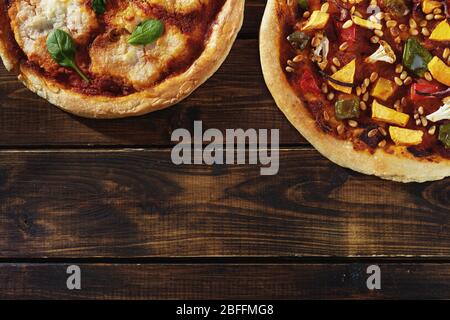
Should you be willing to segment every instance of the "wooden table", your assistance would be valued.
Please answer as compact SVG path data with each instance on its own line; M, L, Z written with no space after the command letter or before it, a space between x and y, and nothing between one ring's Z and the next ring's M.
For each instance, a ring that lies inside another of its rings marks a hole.
M422 184L401 184L363 175L338 167L318 154L292 127L275 105L263 81L259 63L257 32L266 1L248 0L244 27L229 57L217 73L189 98L175 107L139 118L109 121L88 120L72 116L53 107L23 87L14 76L1 69L0 77L0 298L44 298L223 299L242 298L265 299L303 298L450 298L450 179ZM260 176L258 166L175 166L170 159L172 131L178 128L192 128L194 120L202 120L204 128L280 128L280 172L276 177ZM366 267L378 264L382 272L382 289L370 291L366 286ZM80 266L82 273L82 290L68 290L66 268L73 264Z

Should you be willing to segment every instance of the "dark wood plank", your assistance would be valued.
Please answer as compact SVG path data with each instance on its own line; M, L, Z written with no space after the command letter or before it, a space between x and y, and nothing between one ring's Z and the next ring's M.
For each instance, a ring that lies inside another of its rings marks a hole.
M450 257L450 226L449 179L426 184L400 184L358 174L334 165L312 150L306 149L282 150L280 173L275 176L260 176L259 166L176 166L171 163L169 150L147 151L31 151L0 151L0 258L36 257L106 257L273 256L337 256L342 257L381 256L413 256Z
M227 128L281 128L281 144L300 144L306 142L284 117L275 104L263 81L260 65L257 40L238 40L226 62L214 76L185 101L171 108L142 117L118 120L93 120L74 117L54 107L28 90L1 67L0 74L0 146L44 146L70 145L74 146L99 145L153 146L169 145L171 132L179 127L192 128L194 120L202 120L205 128L217 128L223 130Z
M251 38L255 39L258 37L260 25L266 4L266 0L246 0L245 17L243 25L241 31L239 35L240 38Z
M0 285L4 290L0 290L0 299L306 299L355 299L382 299L391 298L413 299L450 298L450 263L440 264L380 264L381 274L381 290L368 290L366 285L368 264L353 263L353 264L196 264L146 264L142 265L130 264L80 264L81 272L81 290L68 290L66 286L68 264L0 264Z

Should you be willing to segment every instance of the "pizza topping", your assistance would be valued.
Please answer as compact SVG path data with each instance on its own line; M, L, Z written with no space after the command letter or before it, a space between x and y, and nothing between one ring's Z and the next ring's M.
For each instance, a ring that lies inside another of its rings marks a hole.
M108 22L113 28L120 29L126 29L131 34L141 22L145 21L147 17L144 9L138 6L136 2L128 2L125 7L120 7L120 10L111 12L111 13L108 12L106 16ZM111 17L108 16L111 15Z
M384 147L386 140L384 140L386 132L382 127L378 127L377 125L373 124L369 125L368 125L358 137L361 141L362 141L367 145L373 148L376 148L377 146Z
M450 148L450 123L446 123L448 124L442 125L439 128L439 134L438 139L443 143L446 148Z
M392 81L382 77L379 77L371 92L372 96L381 100L385 101L387 100L393 95L397 88L397 85Z
M378 61L382 61L385 62L392 64L396 61L396 56L390 45L385 41L380 40L379 43L380 45L378 49L372 55L365 59L365 62L370 63L374 63Z
M86 75L82 72L75 61L75 54L76 52L75 45L72 38L69 34L64 31L59 29L55 29L49 34L47 38L46 45L47 49L51 56L60 66L67 67L71 68L77 72L80 77L84 80L88 82L89 80Z
M427 70L427 64L431 61L432 57L428 50L423 47L415 38L409 38L406 42L403 53L403 65L407 68L413 73L418 76L423 76Z
M335 114L337 119L339 120L350 119L354 119L359 117L360 113L360 102L358 98L344 98L346 99L341 99L336 101L335 104Z
M306 0L298 0L298 3L299 7L305 10L309 9L308 8L308 1Z
M436 27L431 34L429 38L430 40L441 41L450 41L450 26L447 20L442 20Z
M410 117L409 115L395 110L385 106L377 102L377 100L374 100L372 106L372 118L376 120L384 122L398 125L404 127L406 126L408 122Z
M188 53L188 38L179 32L177 28L171 26L165 31L164 35L151 44L138 46L130 44L128 34L125 32L121 35L118 41L111 41L107 35L96 38L89 51L89 55L91 59L91 65L90 69L93 74L101 74L108 75L119 78L128 83L131 83L135 88L142 89L152 85L159 80L162 72L168 68L171 60ZM114 64L114 68L110 67Z
M328 63L327 59L328 57L329 51L329 47L330 47L328 38L322 34L315 34L317 38L320 35L320 41L318 45L313 52L313 60L315 60L320 68L321 70L325 69Z
M188 14L196 10L201 10L209 4L218 0L151 0L153 1L146 0L146 1L156 5L160 6L170 13Z
M344 23L335 21L336 28L338 29L338 33L339 37L342 42L346 42L347 44L351 43L352 45L356 40L356 25L353 24L351 20L348 21L352 23L349 27L344 28Z
M441 93L442 94L446 95L446 91L448 91L449 90L440 91L440 86L436 84L429 83L428 81L419 81L421 82L414 83L411 87L410 99L415 102L421 101L421 100L433 98L434 96L439 97ZM447 94L450 93L449 91Z
M346 65L341 69L335 72L332 76L333 79L336 80L347 83L353 83L354 81L355 72L356 68L356 60L354 59ZM329 80L329 85L331 86L335 89L342 92L349 94L352 92L352 87L346 86L341 85Z
M406 5L404 0L383 0L383 4L386 8L388 12L394 15L399 17L407 15L409 13L409 9Z
M350 18L352 19L353 23L364 28L372 30L375 29L380 30L382 29L382 25L380 23L373 21L364 19L358 16L354 15Z
M402 128L391 126L389 129L390 136L396 145L409 146L422 144L423 138L424 133L420 130L414 130Z
M45 47L45 44L48 34L55 29L59 29L64 31L71 35L76 44L85 45L89 39L91 33L97 29L98 23L95 14L90 5L81 0L31 0L27 1L23 0L17 0L12 3L9 12L11 19L11 24L16 41L27 57L40 65L57 66L52 60Z
M351 88L355 87L355 84L353 83L349 83L337 80L331 76L322 71L318 70L319 74L321 75L329 81L335 84L343 87L347 87Z
M287 39L293 48L302 50L305 49L309 42L310 38L310 36L309 36L303 32L299 31L295 31L287 37Z
M302 28L302 31L306 31L316 29L322 29L325 27L329 20L330 15L328 13L317 10L313 11L309 19L306 23Z
M292 44L282 48L283 63L287 63L286 76L298 94L305 102L321 130L325 127L332 129L327 131L338 139L346 139L353 142L355 148L382 148L391 153L394 145L403 146L414 156L427 157L437 155L449 158L450 153L444 150L444 143L438 139L439 127L450 123L448 105L442 106L441 99L450 96L450 57L447 2L432 3L435 0L388 0L360 1L354 0L308 1L307 6L297 0L298 20L291 24L286 34L301 32L301 42L288 41Z
M439 8L442 6L442 2L441 1L427 0L423 0L422 3L422 10L425 14L429 14L433 12L434 10Z
M424 96L440 98L449 96L450 92L450 87L444 90L432 92L424 92L419 90L417 91L416 92L417 95Z
M186 71L202 53L218 13L224 5L225 0L185 0L181 1L169 0L116 0L112 1L102 0L9 0L8 14L14 36L19 48L23 51L26 64L32 67L44 77L65 87L89 95L119 96L150 88L167 79ZM56 36L64 38L65 43L74 45L66 48L60 46L55 40ZM67 53L62 49L70 49ZM89 78L89 82L83 81Z
M309 93L320 94L321 91L318 86L316 80L313 75L311 71L309 69L305 69L301 77L299 82L299 86L302 91L306 93Z
M103 14L106 10L106 0L93 0L92 3L92 7L94 11L98 14Z
M436 56L434 56L428 64L428 68L432 76L438 81L448 86L450 86L450 66L448 66L440 59Z
M155 19L152 19L141 22L136 29L132 34L128 40L128 43L134 45L146 45L151 43L157 40L163 34L164 30L164 24L160 21Z
M426 117L427 119L433 122L437 122L443 120L450 120L450 101L448 101L436 111Z

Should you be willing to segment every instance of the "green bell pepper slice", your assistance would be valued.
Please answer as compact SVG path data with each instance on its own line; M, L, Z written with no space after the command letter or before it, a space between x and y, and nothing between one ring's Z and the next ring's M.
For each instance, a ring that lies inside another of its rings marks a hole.
M430 52L426 49L414 38L409 38L406 42L404 49L403 56L403 65L409 70L413 73L418 76L423 76L426 71L428 70L427 66L433 57Z
M303 32L299 31L295 31L287 37L288 41L289 41L293 48L302 50L305 49L308 44L311 37L306 34Z
M351 119L358 118L360 114L360 102L358 98L352 98L350 99L343 99L336 101L335 106L335 115L337 120Z
M440 125L439 128L439 134L438 139L444 144L446 148L450 148L450 123L446 123L448 124Z

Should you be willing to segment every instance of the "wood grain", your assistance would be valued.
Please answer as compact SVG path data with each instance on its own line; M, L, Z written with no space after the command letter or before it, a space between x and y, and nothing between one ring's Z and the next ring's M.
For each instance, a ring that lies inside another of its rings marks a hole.
M306 264L214 264L201 265L193 264L148 264L144 265L130 264L78 264L81 269L81 290L68 291L66 287L67 271L68 264L0 264L0 283L6 284L0 292L0 299L196 299L336 299L385 299L450 298L450 264L428 264L410 263L380 264L381 274L381 290L368 290L366 286L367 275L366 270L370 264L355 263L351 264Z
M230 56L216 74L190 97L175 107L138 118L110 121L91 120L74 117L53 107L27 90L10 74L0 67L0 299L24 298L143 299L217 299L386 298L450 298L450 179L430 183L405 185L358 174L334 165L314 151L287 121L274 103L264 83L260 70L257 36L265 0L246 0L246 20ZM174 166L170 159L170 134L179 127L192 129L194 120L202 120L205 128L278 128L281 135L280 173L274 177L260 176L259 166ZM382 274L382 291L368 291L365 285L367 263L361 263L362 257L365 261L393 259L396 263L380 263ZM83 291L75 292L66 290L66 268L71 259L82 267Z
M259 166L212 166L194 165L177 167L171 163L169 150L81 151L0 151L0 258L38 257L109 257L276 256L302 257L420 256L450 258L450 228L449 179L426 184L401 184L361 175L334 165L313 150L300 148L281 150L280 171L277 176L260 176Z
M243 25L239 35L237 36L240 38L248 38L257 39L262 18L266 4L266 0L246 0L245 17Z

